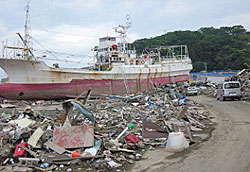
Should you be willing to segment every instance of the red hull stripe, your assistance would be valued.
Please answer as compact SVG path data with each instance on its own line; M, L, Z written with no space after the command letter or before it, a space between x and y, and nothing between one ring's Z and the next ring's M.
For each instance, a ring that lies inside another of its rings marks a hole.
M86 91L90 88L92 88L92 95L108 94L115 95L121 95L127 93L124 80L73 80L69 83L55 83L33 84L24 84L12 83L0 84L0 97L8 99L62 99L77 96L81 94L82 92ZM174 77L166 77L143 79L131 79L127 80L127 84L129 93L134 93L142 91L153 88L153 85L172 83L186 81L189 79L189 75L179 75Z

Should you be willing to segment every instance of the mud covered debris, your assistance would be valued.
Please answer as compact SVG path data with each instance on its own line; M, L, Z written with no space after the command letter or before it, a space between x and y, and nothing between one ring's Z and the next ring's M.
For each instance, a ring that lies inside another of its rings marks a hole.
M82 101L80 96L76 99L63 102L50 101L24 102L5 102L9 105L1 107L0 126L1 130L0 135L0 152L1 171L14 171L17 169L24 171L44 171L48 170L59 171L124 171L136 161L140 160L145 151L159 147L168 147L167 151L171 149L179 148L176 140L175 136L179 135L183 135L182 139L185 144L185 148L191 145L202 141L204 133L207 129L213 126L209 112L202 106L189 100L176 89L167 86L163 86L145 92L127 96L119 96L103 95L89 99L89 92ZM171 147L168 142L170 133L171 135Z

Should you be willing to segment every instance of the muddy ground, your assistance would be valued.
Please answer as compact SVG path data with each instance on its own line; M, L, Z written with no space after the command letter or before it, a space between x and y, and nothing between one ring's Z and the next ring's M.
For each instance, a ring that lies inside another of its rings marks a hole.
M213 98L211 98L204 96L193 96L188 98L204 105L215 117L215 121L216 125L211 137L204 142L191 146L182 152L173 154L168 152L163 148L149 151L143 155L144 160L139 161L129 170L133 172L138 171L150 172L148 171L161 172L213 172L217 171L224 172L246 172L250 171L250 107L250 103L243 101L218 101Z

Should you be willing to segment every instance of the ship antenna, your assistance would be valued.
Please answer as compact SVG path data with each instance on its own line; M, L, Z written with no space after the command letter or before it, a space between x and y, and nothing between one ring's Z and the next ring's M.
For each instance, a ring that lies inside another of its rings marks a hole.
M117 33L119 34L121 39L122 39L123 51L125 51L125 46L127 45L125 45L127 41L126 40L127 35L127 31L131 26L131 22L130 17L127 13L126 17L126 21L127 19L126 25L120 25L114 28L116 33Z

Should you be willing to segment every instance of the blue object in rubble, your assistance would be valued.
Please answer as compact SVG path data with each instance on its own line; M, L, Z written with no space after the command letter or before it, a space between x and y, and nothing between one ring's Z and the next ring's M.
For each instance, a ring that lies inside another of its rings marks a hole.
M179 102L178 103L179 105L184 104L186 103L186 99L181 99L177 101Z
M150 106L154 107L157 107L157 105L149 101L147 102Z

